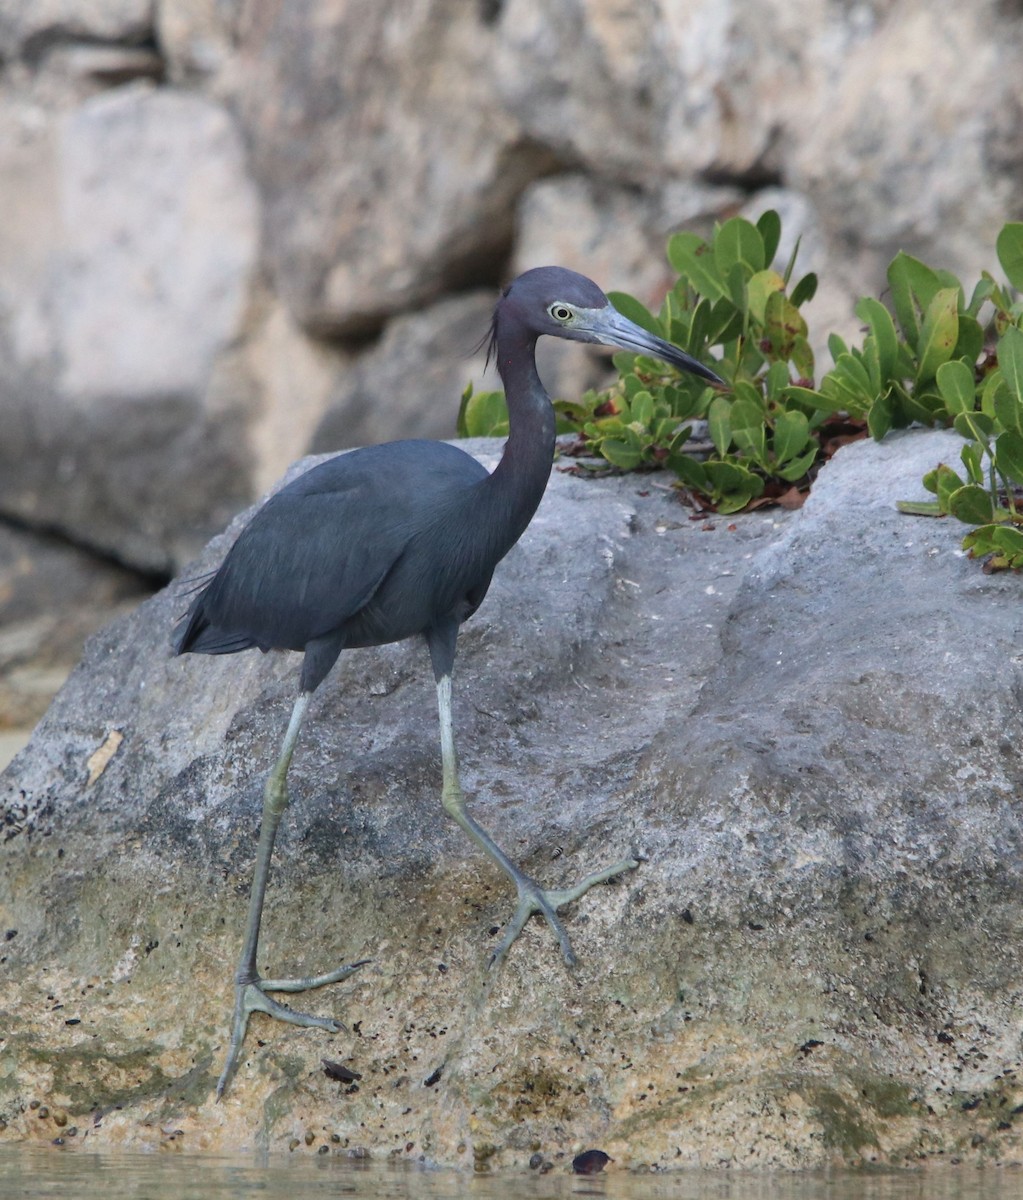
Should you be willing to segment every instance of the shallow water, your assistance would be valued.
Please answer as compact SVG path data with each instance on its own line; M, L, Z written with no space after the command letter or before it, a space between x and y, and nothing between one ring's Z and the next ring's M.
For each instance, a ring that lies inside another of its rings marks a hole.
M546 1175L531 1173L482 1176L352 1161L335 1158L220 1158L171 1153L109 1155L67 1150L0 1146L0 1200L243 1200L318 1200L329 1197L355 1197L365 1200L546 1200L599 1197L609 1200L1023 1200L1023 1172L1013 1169L949 1167L917 1172L845 1172L802 1174L751 1174L729 1173L631 1174L617 1170L591 1177L573 1176L564 1165Z

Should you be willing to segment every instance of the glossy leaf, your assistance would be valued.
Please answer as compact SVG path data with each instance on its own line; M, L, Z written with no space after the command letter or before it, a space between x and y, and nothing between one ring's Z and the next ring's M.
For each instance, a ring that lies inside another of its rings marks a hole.
M944 464L940 464L936 469L934 480L934 490L944 512L950 511L949 505L951 496L964 486L964 482L953 469Z
M732 437L733 443L744 457L750 458L760 466L765 466L767 442L766 426L762 420L759 424L746 426L732 429Z
M1023 429L1023 406L1010 391L1001 373L996 371L997 379L995 385L987 398L991 404L991 411L997 423L1003 429Z
M1023 406L1023 331L1015 327L1008 327L998 342L998 360L1005 383L1018 404Z
M898 337L894 322L887 308L878 300L868 297L860 300L855 309L856 315L867 325L869 332L877 348L879 370L882 381L890 380L895 374L898 355Z
M891 429L893 425L894 407L890 393L876 399L869 411L867 417L868 431L875 440L881 440Z
M953 491L947 498L948 510L953 516L965 523L976 525L988 523L992 520L994 509L990 494L985 488L972 484L967 484Z
M791 460L781 467L776 468L775 474L787 482L794 483L801 479L810 469L818 457L818 446L814 443L805 453Z
M1011 285L1018 291L1023 291L1023 222L1010 222L1003 227L996 240L996 251L1003 270Z
M717 300L727 295L722 275L718 272L713 251L702 238L687 231L673 234L668 243L668 257L672 266L679 274L687 277L694 288L704 296Z
M653 398L649 392L644 390L633 396L630 404L632 420L644 426L649 426L654 416L654 403Z
M976 318L984 303L991 297L995 290L995 285L991 277L985 274L975 287L965 311L969 315Z
M983 441L991 436L995 429L995 422L992 417L982 412L960 413L954 418L953 425L954 429L963 437Z
M766 267L764 241L758 229L743 217L733 217L720 226L715 232L713 243L715 260L719 276L728 279L735 266L742 265L746 279Z
M770 267L777 253L780 242L782 228L780 216L774 209L768 209L757 220L756 227L762 238L764 257L764 266Z
M943 363L938 369L936 375L937 386L948 411L953 414L972 411L975 406L976 392L973 371L962 359Z
M1002 552L1012 557L1014 561L1011 565L1017 568L1023 564L1023 532L1011 525L1000 524L992 528L990 535L993 542Z
M899 251L888 268L888 278L897 319L906 339L915 350L918 346L921 328L919 314L926 309L941 286L938 274L912 256Z
M1015 484L1023 485L1023 435L1016 429L1010 429L1000 434L995 443L995 463L997 471Z
M804 450L809 436L809 421L803 413L796 411L782 411L776 417L774 423L773 452L778 463L783 464L792 459Z
M813 381L815 373L815 357L808 338L804 336L798 336L794 339L790 359L799 379Z
M772 292L784 291L784 282L780 274L772 270L765 270L756 273L749 280L747 289L748 299L748 308L752 317L762 325L765 321L765 312L768 299Z
M802 277L792 290L790 297L792 303L797 307L812 300L816 293L818 285L818 277L816 273L810 272Z
M490 391L475 393L467 389L460 415L459 426L460 436L472 437L497 436L507 436L509 429L507 408L503 391Z
M720 456L725 455L731 443L730 404L725 398L719 396L714 399L708 411L708 432Z
M980 445L975 442L967 442L962 448L960 453L961 459L967 470L969 482L981 485L985 483L985 475L983 466L984 452Z
M768 298L765 313L765 335L770 343L773 355L783 361L788 361L792 353L797 337L805 337L807 333L806 323L799 311L782 292L772 292Z
M917 382L933 379L939 366L950 359L957 340L959 327L958 310L959 293L957 288L943 288L936 292L927 307L921 328L918 346L918 357Z

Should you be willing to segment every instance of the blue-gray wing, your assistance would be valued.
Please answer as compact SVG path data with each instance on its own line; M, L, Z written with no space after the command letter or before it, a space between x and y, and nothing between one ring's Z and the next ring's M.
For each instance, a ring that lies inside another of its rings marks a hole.
M177 652L230 653L251 647L301 650L312 640L336 632L369 603L398 562L422 536L451 497L487 477L481 464L456 448L440 442L408 441L357 450L320 464L271 497L242 532L213 579L194 600L175 637Z

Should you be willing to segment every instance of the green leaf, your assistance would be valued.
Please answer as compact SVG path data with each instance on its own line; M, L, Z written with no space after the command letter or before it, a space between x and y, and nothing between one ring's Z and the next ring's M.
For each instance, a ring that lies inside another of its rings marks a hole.
M1016 528L1005 524L998 524L991 529L990 536L994 544L1005 554L1012 560L1007 564L1017 569L1023 564L1023 532Z
M1010 326L1005 331L998 343L998 361L1004 379L1017 404L1023 405L1023 331L1014 326Z
M768 209L760 216L756 223L756 227L761 236L763 245L765 266L769 267L773 262L776 255L780 241L782 228L780 216L774 209Z
M977 284L964 312L976 319L982 306L992 295L995 290L995 285L990 276L985 276Z
M952 515L967 524L982 525L991 522L995 511L988 490L973 484L968 484L953 491L948 498L948 508Z
M782 292L772 292L767 299L765 314L765 335L770 343L773 356L782 361L788 361L792 355L796 339L807 335L807 324L799 311Z
M964 359L970 366L975 365L982 352L985 338L985 331L975 317L967 313L959 312L959 331L952 357Z
M919 364L916 377L918 383L933 379L939 366L950 358L958 337L958 307L959 293L958 288L944 288L935 293L926 310L920 333L918 348Z
M894 414L894 407L890 394L886 394L877 398L871 407L867 416L868 431L875 440L880 440L892 429Z
M762 398L757 389L747 381L742 381L736 385L735 396L730 405L729 414L730 424L733 431L740 428L750 428L764 423L766 418L766 409Z
M936 469L934 483L934 489L943 511L950 512L950 499L953 494L964 486L964 482L953 469L942 463Z
M935 502L919 501L896 501L896 507L899 512L908 515L930 517L940 517L944 516L939 505Z
M743 331L743 312L738 309L729 298L723 296L714 305L708 317L708 343L714 345L724 344L738 336Z
M691 312L687 335L682 336L673 323L671 340L682 347L693 356L701 356L710 340L710 329L711 301L702 297Z
M837 333L831 333L828 338L828 350L832 357L833 362L837 362L840 356L848 353L848 347L843 339Z
M509 429L507 408L503 392L493 391L472 393L471 386L463 396L463 402L459 418L459 436L471 437L484 436L507 436Z
M793 342L791 360L799 379L813 381L815 368L815 360L813 351L809 341L806 337L797 336Z
M791 278L799 251L801 243L801 234L795 242L784 271L782 273L787 287Z
M736 216L728 220L716 230L713 241L715 260L719 276L727 279L736 265L742 265L746 279L765 268L765 250L763 238L757 228L744 218Z
M994 417L997 423L1004 429L1012 429L1023 430L1023 406L1010 391L1000 371L994 373L998 377L997 384L991 394L987 397L991 404Z
M816 444L812 444L806 452L798 457L793 459L784 465L775 469L775 473L786 482L795 482L803 477L814 463L818 455L818 448Z
M643 390L631 398L631 420L649 428L654 416L654 402L650 392Z
M728 294L735 307L740 313L745 314L748 309L748 301L747 284L750 274L747 266L741 263L736 263L730 268L727 278Z
M1010 222L1003 227L996 240L996 249L1001 266L1011 285L1018 291L1023 291L1023 222Z
M993 418L982 412L958 413L953 422L953 427L962 437L983 442L993 434L995 429L995 422Z
M983 467L984 451L977 442L967 442L961 449L960 456L967 471L969 481L976 484L981 485L986 481Z
M772 448L777 463L784 464L803 451L809 437L809 421L803 413L795 410L779 412L775 419Z
M749 312L759 324L764 324L766 307L769 296L774 292L784 291L784 281L778 273L772 270L765 270L756 273L750 279L747 286Z
M685 485L701 492L707 493L710 489L710 485L703 467L697 460L686 454L670 454L667 461L667 465L679 478Z
M855 352L851 352L841 355L831 374L839 384L857 398L868 402L874 398L874 393L868 371L865 365Z
M673 234L668 243L668 258L673 268L688 279L698 293L717 301L727 294L723 281L724 276L717 271L713 250L697 235L685 231Z
M856 314L867 326L877 348L879 370L882 383L891 380L895 374L898 355L898 338L893 319L887 308L880 301L866 296L858 302L855 309Z
M812 410L828 414L844 410L844 403L818 390L794 385L785 389L784 396L789 402L801 404Z
M730 404L726 398L719 396L712 401L708 411L708 428L709 434L719 454L723 456L727 451L731 443Z
M599 448L602 455L613 465L627 471L635 469L643 459L642 451L630 443L612 438L606 438L601 441Z
M918 312L926 309L941 286L939 276L923 263L900 251L891 262L887 272L897 319L904 335L912 348L916 349L920 338L920 326Z
M992 523L973 530L964 537L962 542L963 548L970 551L972 557L983 557L997 552L999 548L994 540L994 534L998 527Z
M999 473L1016 484L1023 484L1023 435L1017 429L1009 429L998 436L995 443L995 467Z
M943 363L938 369L936 375L937 386L948 411L953 414L972 411L975 405L976 391L973 371L962 359Z
M613 306L624 316L648 332L660 337L664 336L664 331L660 322L642 303L627 293L616 291L607 292L608 298Z
M752 459L760 466L766 466L766 446L767 442L765 425L762 419L759 424L732 430L732 439L734 444L744 456Z
M764 486L763 480L748 469L733 461L711 461L703 463L705 474L715 496L731 496L726 508L724 502L719 501L719 507L721 512L733 512L744 506L753 498L762 494Z
M791 382L788 366L783 362L773 362L769 368L764 380L767 398L774 400L779 398Z
M816 293L818 285L818 278L816 273L810 272L802 277L792 290L790 297L792 303L797 307L812 300Z

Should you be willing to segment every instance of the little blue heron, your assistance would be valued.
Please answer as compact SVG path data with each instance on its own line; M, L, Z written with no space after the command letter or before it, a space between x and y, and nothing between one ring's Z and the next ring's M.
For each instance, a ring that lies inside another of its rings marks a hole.
M176 634L176 653L227 654L253 648L304 651L298 693L279 755L267 781L243 948L236 976L233 1025L227 1060L216 1089L219 1099L237 1062L250 1014L257 1010L295 1025L340 1030L335 1020L296 1012L266 994L307 990L344 979L364 963L349 964L321 976L287 980L261 979L257 969L257 950L263 901L277 828L288 803L286 776L309 700L344 648L382 645L421 635L429 648L439 702L443 809L515 884L517 907L490 964L499 964L533 913L541 913L556 936L566 964L576 961L557 911L593 886L639 866L634 858L624 859L565 889L545 890L519 869L468 812L459 781L452 726L451 679L458 628L482 603L496 565L518 541L539 505L552 468L556 418L535 366L535 344L541 335L613 345L649 354L718 385L723 381L694 358L621 316L594 282L565 268L545 267L525 272L505 289L495 309L489 344L506 391L510 431L500 462L491 474L467 453L445 443L422 440L392 442L339 455L309 470L271 497L242 532L214 576L195 597Z

